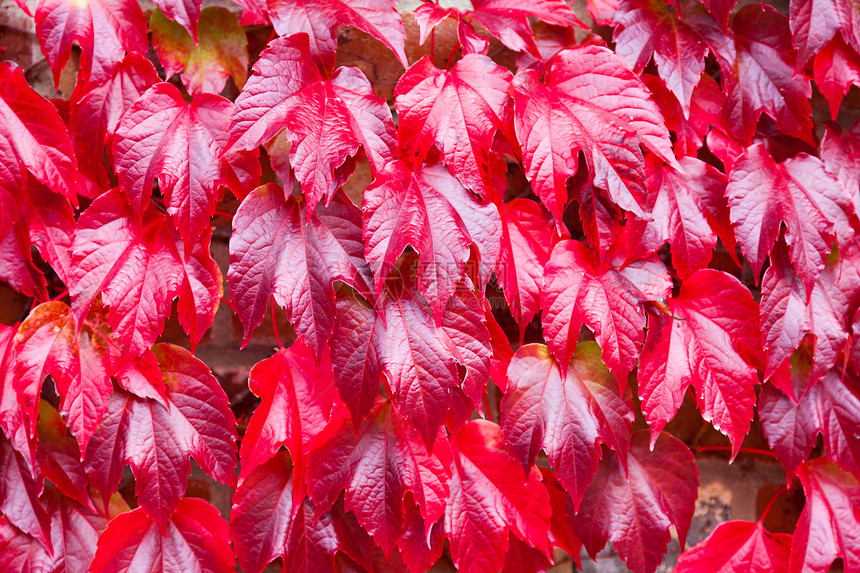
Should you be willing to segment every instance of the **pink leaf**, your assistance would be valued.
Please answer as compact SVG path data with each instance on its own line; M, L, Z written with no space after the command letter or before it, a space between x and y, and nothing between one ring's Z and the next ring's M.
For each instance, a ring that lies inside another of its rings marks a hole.
M629 447L632 433L633 409L629 396L619 397L617 382L602 363L600 350L594 343L586 342L578 345L574 356L566 367L561 367L542 344L522 346L514 356L508 369L508 385L501 403L501 426L514 454L526 472L533 466L539 450L546 452L559 480L570 493L577 507L587 487L596 472L601 453L600 442L623 455Z
M131 573L144 570L159 571L166 573L187 573L190 569L205 573L232 573L234 569L234 559L228 543L228 526L215 508L201 499L188 498L181 501L175 513L160 527L140 508L114 518L100 538L97 552L89 570L93 573Z
M249 573L260 573L268 563L278 557L283 558L283 570L311 573L332 569L334 557L338 547L338 537L331 515L327 513L315 520L313 504L306 497L299 507L294 506L295 501L293 476L286 452L282 452L254 470L243 480L233 498L233 506L230 517L230 537L241 568Z
M820 573L829 570L833 561L838 557L842 557L846 571L860 567L860 508L856 505L860 495L860 485L855 477L820 459L802 465L798 472L806 497L806 503L800 517L793 537L788 571L793 573L801 571Z
M354 512L358 520L388 557L404 531L406 518L403 508L403 498L409 490L417 503L426 524L431 525L443 515L448 492L451 458L450 448L444 437L437 437L431 454L415 431L409 427L391 403L380 403L361 424L356 435L351 418L340 413L311 444L312 452L308 461L308 492L315 502L317 515L330 508L342 490L346 489L345 510Z
M587 325L594 333L603 353L603 360L616 377L621 388L626 385L627 375L633 368L644 338L645 314L642 306L645 301L666 298L671 285L663 265L655 255L625 267L612 260L599 265L592 251L578 241L566 240L557 244L546 267L546 281L541 297L544 312L543 319L544 335L553 354L562 363L568 362L576 347L582 324Z
M509 104L508 88L512 78L511 73L484 56L471 53L457 62L450 71L440 70L426 57L411 67L399 80L395 92L399 123L400 143L411 164L418 167L426 157L430 147L435 145L441 154L441 159L464 186L489 200L495 195L494 175L487 150L491 148L496 130L505 130L505 109Z
M541 484L538 469L532 468L527 478L523 477L522 469L505 445L500 427L488 421L474 420L466 423L453 438L454 467L445 519L454 564L462 571L494 572L501 569L508 546L508 532L542 551L547 551L550 513L549 496Z
M204 94L194 99L191 104L185 102L179 90L171 84L161 83L152 87L140 97L124 115L117 129L114 141L115 166L121 189L126 193L136 214L140 216L147 207L156 177L167 208L186 245L185 252L190 253L208 226L218 200L218 185L220 178L219 160L226 141L230 115L234 105L217 95Z
M720 524L706 539L680 556L676 573L718 573L726 571L742 571L752 573L762 573L787 570L792 536L787 534L775 534L768 531L759 523L743 521L729 521Z
M235 419L229 408L227 397L205 365L184 349L166 344L155 346L167 391L168 407L150 399L139 398L121 390L115 390L111 396L107 415L87 448L86 465L95 485L105 497L116 491L124 466L130 464L135 478L138 501L145 510L161 527L167 524L185 492L190 468L189 457L193 456L202 469L215 479L229 485L236 483L235 468Z
M779 234L781 222L786 224L786 240L790 246L789 257L809 294L822 269L836 239L843 245L853 233L849 219L854 214L851 198L843 187L825 169L821 161L804 153L778 164L760 142L748 148L732 168L726 192L729 204L731 218L742 251L751 264L757 280Z
M696 272L683 283L679 296L670 300L666 314L650 314L649 331L642 353L639 377L643 411L651 429L652 440L656 440L666 423L672 419L680 406L687 387L693 385L702 416L730 438L736 455L749 428L756 399L754 386L759 382L754 365L760 364L760 335L757 305L748 289L731 275L706 268Z
M613 201L622 208L640 215L644 204L642 153L639 146L643 143L671 164L675 164L668 133L661 114L645 86L620 58L607 49L595 46L583 46L562 51L555 56L543 85L535 71L517 73L512 86L516 135L523 149L523 166L535 192L560 224L567 201L566 182L578 169L578 154L582 151L594 185L607 190Z
M699 473L692 454L682 442L668 434L661 434L654 443L654 449L650 451L648 433L640 432L634 435L631 449L626 455L626 464L613 453L609 453L604 459L593 482L585 494L584 500L574 520L575 528L592 558L611 540L614 548L630 569L637 571L653 573L659 565L671 537L668 529L673 526L677 529L682 549L692 520L696 500Z
M304 201L297 197L286 198L283 189L271 183L254 191L242 202L233 220L235 230L230 239L231 260L228 275L231 295L245 330L243 345L247 344L253 331L261 322L270 297L274 294L275 301L287 310L287 319L295 325L297 332L316 353L320 353L328 340L335 325L336 306L333 284L341 280L367 295L371 292L371 271L364 259L361 238L361 212L342 192L337 192L329 205L319 204L312 215L307 212Z
M362 72L355 68L339 68L330 79L325 79L311 59L307 39L303 34L273 40L254 65L254 72L236 101L236 109L232 117L228 147L234 149L253 149L271 139L284 128L291 143L290 158L306 197L309 213L323 197L328 202L336 190L352 172L353 166L348 160L362 147L375 171L381 170L394 156L395 136L391 114L384 100L375 95L369 82ZM326 122L320 122L319 117L327 117Z

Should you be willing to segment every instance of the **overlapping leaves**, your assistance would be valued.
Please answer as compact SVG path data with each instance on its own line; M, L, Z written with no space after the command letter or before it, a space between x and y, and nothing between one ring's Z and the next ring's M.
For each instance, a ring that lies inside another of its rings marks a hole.
M595 555L609 542L632 571L656 570L675 529L682 547L691 522L698 476L690 448L665 432L692 386L697 410L739 451L757 412L768 444L807 499L793 536L770 533L760 523L730 522L680 558L679 570L825 570L839 557L848 571L860 567L857 496L860 473L860 309L858 129L847 124L860 76L860 11L845 0L791 0L787 17L770 7L719 0L586 2L592 33L564 1L475 0L467 12L426 2L415 11L419 40L428 50L456 37L450 56L416 51L392 0L240 0L241 21L225 7L203 9L199 0L156 0L150 52L142 9L129 0L40 0L34 13L36 36L57 82L79 44L79 70L68 107L42 99L27 83L31 71L0 63L0 280L34 302L0 326L0 569L107 573L144 570L226 572L235 566L257 573L280 557L285 571L428 570L444 553L462 571L545 571L555 548ZM223 309L205 355L228 347L231 308L258 363L248 370L249 393L228 396L204 363L170 341L173 307L193 351ZM229 524L203 500L186 497L191 458L210 477L236 489ZM359 58L339 68L354 38L384 45L387 62ZM261 324L269 308L279 348L267 357ZM283 308L292 331L279 327L275 306ZM809 460L820 434L822 459ZM819 125L827 106L835 123Z

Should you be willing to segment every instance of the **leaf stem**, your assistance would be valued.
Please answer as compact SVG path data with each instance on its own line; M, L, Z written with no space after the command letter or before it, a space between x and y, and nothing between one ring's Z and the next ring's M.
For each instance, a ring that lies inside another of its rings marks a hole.
M453 48L446 62L445 67L446 70L450 70L451 66L459 48L460 48L459 44L455 43Z
M68 289L66 289L56 296L51 299L51 301L57 301L62 299L66 297L69 293Z
M763 511L761 516L758 521L763 525L767 515L772 508L776 501L780 496L788 491L787 486L783 486L775 493Z
M490 421L493 421L490 406L488 399L487 393L483 391L482 396L485 418Z
M693 448L695 453L720 452L732 452L733 450L732 446L710 445L706 445ZM738 450L739 453L744 453L754 455L761 455L776 459L776 457L774 453L768 450L752 448L745 448L743 447Z
M275 314L275 306L274 301L270 298L271 318L274 335L280 349L284 349L285 348L281 339L278 329Z

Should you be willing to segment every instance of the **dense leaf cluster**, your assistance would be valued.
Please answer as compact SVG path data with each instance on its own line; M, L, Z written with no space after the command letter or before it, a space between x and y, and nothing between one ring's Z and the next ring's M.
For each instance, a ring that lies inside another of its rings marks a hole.
M846 129L845 95L860 82L860 7L847 0L791 0L787 15L765 4L735 8L735 0L586 0L577 13L561 0L473 0L471 12L424 3L410 17L430 44L443 21L458 39L447 62L407 58L405 27L393 0L239 0L241 21L225 8L201 8L201 0L157 0L149 25L136 0L39 0L33 15L42 51L58 79L74 48L81 50L77 83L68 103L43 100L13 62L0 63L0 279L36 302L20 323L0 326L0 570L46 573L201 572L260 571L280 557L284 571L426 571L445 551L462 572L546 571L555 548L594 555L610 542L632 571L654 572L675 530L683 548L693 515L699 475L691 449L665 430L690 389L701 416L727 437L736 456L756 414L789 483L797 476L807 500L793 535L769 533L761 523L729 522L680 557L679 571L825 571L839 557L848 571L860 571L860 127ZM246 345L271 308L282 307L298 338L253 367L247 384L261 402L239 433L227 394L194 351L224 301L239 316ZM336 66L338 28L350 25L381 42L405 68L388 103L360 69ZM186 495L191 458L206 474L236 490L228 524L209 503ZM226 193L237 197L226 278L210 253L213 218ZM190 350L158 341L173 310L190 339ZM373 181L359 193L343 191L359 164L368 167ZM264 50L249 56L248 31L272 30ZM136 494L132 501L116 493L128 465ZM812 96L825 100L833 123L812 115ZM546 344L522 344L530 323Z

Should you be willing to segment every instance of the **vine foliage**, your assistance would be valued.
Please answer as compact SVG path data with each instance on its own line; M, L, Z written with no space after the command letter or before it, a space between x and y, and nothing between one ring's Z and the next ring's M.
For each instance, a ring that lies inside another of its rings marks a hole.
M462 572L546 571L558 547L578 561L582 547L593 557L609 543L632 571L653 573L675 533L683 549L693 516L699 475L692 449L669 430L686 397L738 456L754 422L806 501L793 534L768 532L762 521L729 521L680 556L678 571L825 571L840 557L846 571L860 572L860 131L855 125L860 69L860 11L848 0L790 0L786 7L721 0L586 0L571 7L561 0L475 0L467 11L428 2L401 16L392 0L238 0L235 10L201 7L201 0L160 0L149 18L135 0L39 0L32 12L39 45L58 82L66 65L77 65L76 85L68 100L46 100L33 90L15 62L0 62L0 280L33 301L18 321L0 327L0 570L45 573L167 572L258 573L279 558L285 571L425 571L444 555ZM240 413L196 351L219 309L242 323L244 347L271 312L281 308L296 334L250 370L248 388L260 400L250 416ZM403 70L387 100L361 68L341 65L338 30L347 27L376 41ZM234 490L229 518L187 491L192 459L203 472ZM229 261L212 258L213 220L230 217ZM187 348L163 341L167 319L177 320L188 336ZM454 51L440 55L434 45L445 29Z

